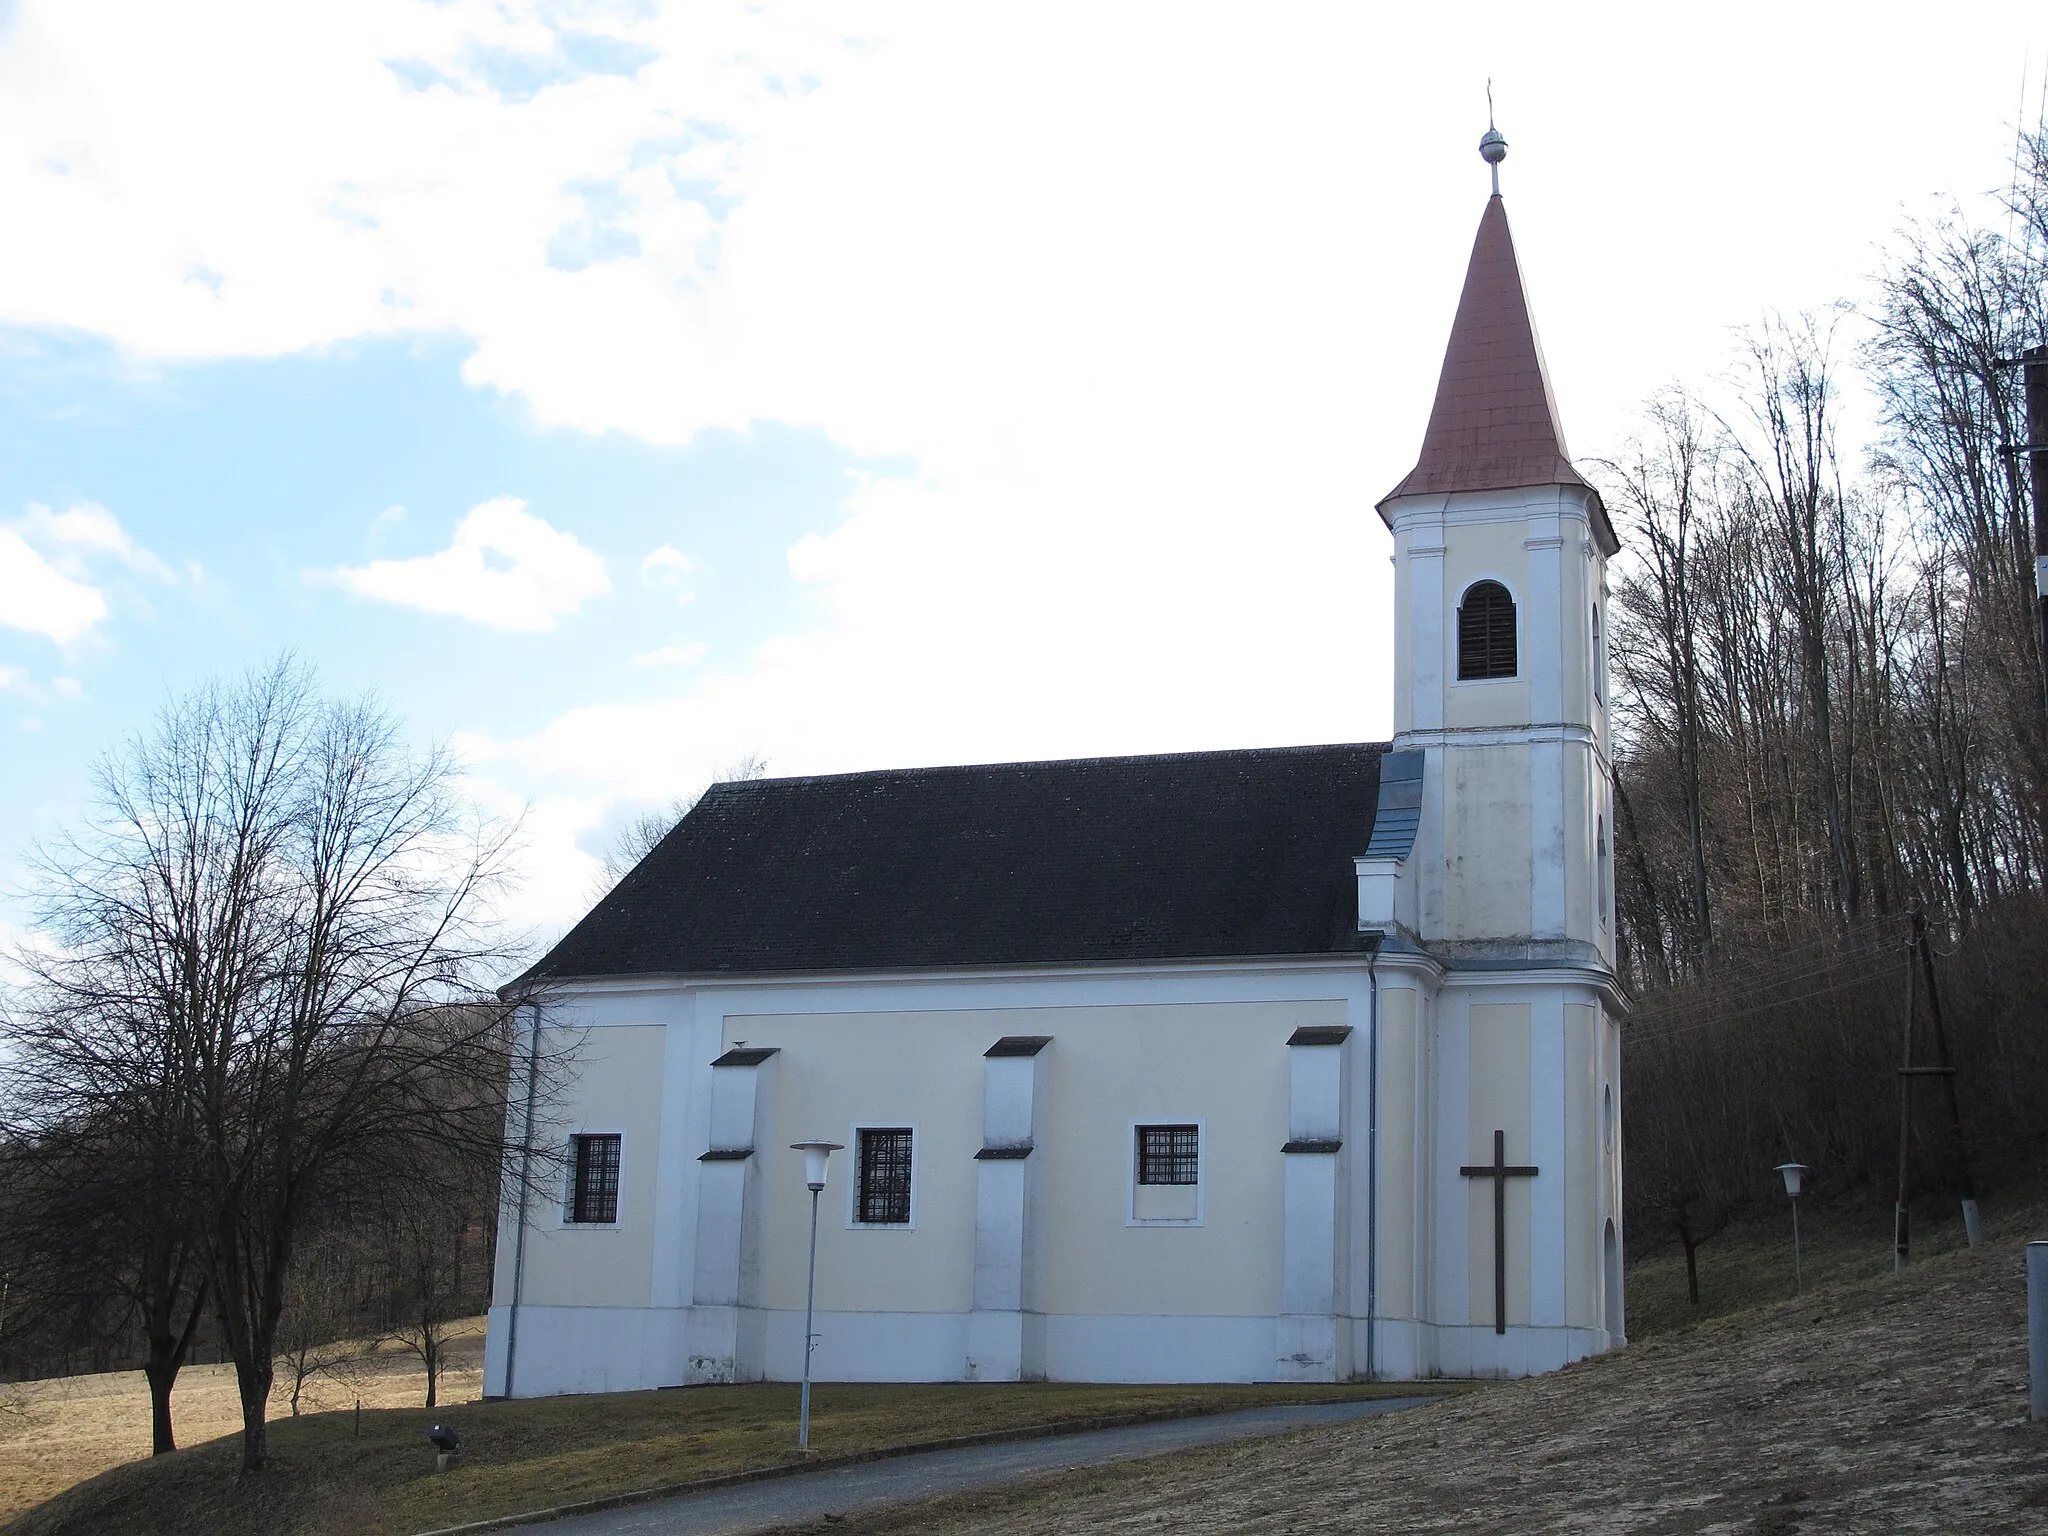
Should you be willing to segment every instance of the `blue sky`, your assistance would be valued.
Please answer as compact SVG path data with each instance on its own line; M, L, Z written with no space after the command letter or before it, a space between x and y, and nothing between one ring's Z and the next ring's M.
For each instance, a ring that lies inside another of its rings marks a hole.
M302 357L135 366L96 338L18 330L0 334L0 507L106 510L154 564L34 538L105 593L108 617L69 648L20 629L0 629L0 664L18 684L0 696L8 739L9 830L19 834L75 814L80 767L109 741L141 725L164 696L206 674L238 671L288 647L313 660L333 689L374 692L410 722L431 722L445 735L464 721L520 737L597 694L631 703L660 697L679 673L750 652L774 635L808 623L808 601L788 571L787 547L841 522L851 473L901 473L901 466L863 462L817 433L764 424L746 433L710 431L686 447L538 426L520 401L462 384L463 338L446 335L342 343ZM473 506L512 496L616 572L610 592L537 633L367 598L338 585L327 572L433 554ZM687 552L687 564L640 565L661 548Z
M1857 294L1898 223L1955 199L1982 211L2041 86L2048 31L2030 5L1963 5L1932 31L1919 10L1723 7L1711 19L1628 7L1471 6L1439 18L1350 5L743 3L582 0L374 0L310 9L243 0L20 0L0 14L0 738L0 886L20 880L19 850L80 813L89 764L173 692L295 649L338 690L375 690L421 739L454 742L482 805L527 820L526 882L507 915L543 935L578 915L612 830L750 753L784 771L1378 737L1387 727L1387 544L1370 509L1413 458L1486 179L1475 153L1489 75L1511 147L1503 182L1572 446L1584 458L1618 449L1639 402L1670 379L1711 380L1739 323ZM0 895L0 939L24 920Z

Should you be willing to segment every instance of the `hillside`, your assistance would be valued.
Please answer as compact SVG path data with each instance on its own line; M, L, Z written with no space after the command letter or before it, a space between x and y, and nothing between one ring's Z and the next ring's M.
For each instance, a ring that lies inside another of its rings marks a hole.
M2035 1532L2048 1531L2048 1426L2027 1423L2023 1230L2009 1222L1978 1251L1946 1254L1900 1277L1885 1275L1660 1336L1615 1355L1396 1416L1271 1443L1205 1451L1062 1476L829 1526L834 1533L1037 1536L1076 1531L1209 1533L1618 1532Z

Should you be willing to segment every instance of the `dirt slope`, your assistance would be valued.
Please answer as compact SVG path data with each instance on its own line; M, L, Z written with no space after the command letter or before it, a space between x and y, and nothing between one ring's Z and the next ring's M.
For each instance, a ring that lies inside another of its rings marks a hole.
M2010 1238L1907 1274L1720 1321L1539 1379L1503 1386L1431 1408L1273 1443L1183 1454L830 1524L836 1533L1134 1533L1511 1532L1658 1533L2048 1532L2048 1426L2027 1423L2024 1283L2021 1245Z

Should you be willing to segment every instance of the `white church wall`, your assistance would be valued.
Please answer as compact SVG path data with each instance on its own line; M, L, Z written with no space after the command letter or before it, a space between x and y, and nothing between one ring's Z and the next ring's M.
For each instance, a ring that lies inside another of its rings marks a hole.
M1529 1003L1529 1128L1526 1163L1540 1169L1539 1177L1514 1181L1526 1188L1529 1205L1527 1245L1530 1290L1529 1321L1535 1327L1556 1328L1567 1323L1567 1256L1571 1246L1568 1216L1572 1172L1570 1126L1566 1115L1570 1072L1564 989L1553 987L1539 991ZM1512 1251L1517 1231L1511 1221L1509 1234Z
M1575 1327L1596 1329L1602 1326L1600 1236L1606 1211L1602 1177L1602 1151L1598 1130L1600 1114L1600 1010L1591 1002L1567 1001L1564 1005L1565 1064L1563 1122L1573 1132L1566 1144L1565 1230L1567 1247L1564 1255L1565 1321Z
M523 1397L644 1390L676 1384L675 1364L684 1352L688 1309L522 1303L519 1313L513 1396ZM490 1396L504 1396L505 1360L511 1335L509 1304L493 1305L487 1317L485 1383Z
M1445 826L1442 871L1437 880L1444 892L1443 938L1466 940L1522 934L1528 929L1531 905L1531 865L1525 852L1531 846L1530 747L1503 742L1480 749L1444 749Z
M1454 673L1454 659L1447 656L1445 637L1452 624L1446 588L1444 533L1441 520L1442 498L1429 498L1427 508L1413 506L1395 523L1396 588L1394 727L1397 735L1413 730L1436 731L1444 725L1444 680Z
M1411 1318L1417 1315L1418 1214L1411 1194L1417 1187L1417 1136L1423 1127L1415 1090L1423 1075L1417 1032L1418 994L1414 987L1392 984L1383 976L1379 990L1380 1078L1378 1311L1382 1318ZM1350 1259L1352 1285L1346 1310L1361 1317L1368 1310L1365 1294L1370 1236L1361 1202L1355 1199ZM1367 1125L1368 1072L1354 1070L1353 1090L1359 1101L1351 1117L1356 1135ZM1360 1158L1361 1180L1370 1172L1366 1162Z
M1297 1026L1349 1023L1342 1000L1274 1004L1234 1003L1100 1009L1061 1021L1050 1054L1047 1184L1046 1307L1050 1314L1275 1315L1280 1305L1282 1233L1282 1144L1287 1140L1289 1068L1286 1040ZM1199 1226L1132 1226L1133 1122L1204 1124Z
M1541 596L1534 591L1526 540L1526 511L1521 501L1491 499L1453 511L1446 519L1444 567L1444 615L1440 642L1445 692L1443 724L1452 729L1511 727L1546 718L1532 713L1531 658L1540 651L1541 639L1537 612ZM1500 582L1515 600L1519 670L1513 679L1460 680L1457 673L1457 613L1467 589L1484 579Z
M791 1015L727 1017L726 1034L778 1049L776 1089L763 1144L755 1150L765 1193L761 1253L766 1307L802 1311L811 1205L800 1175L800 1156L784 1144L813 1136L841 1142L848 1150L833 1157L820 1207L818 1262L835 1310L882 1313L965 1312L972 1308L973 1246L977 1185L974 1155L982 1146L983 1054L1006 1030L981 1014L948 1012L887 1012L859 1016ZM853 1202L859 1127L912 1128L912 1221L906 1226L867 1226L856 1222Z
M860 1121L916 1127L916 1225L908 1231L857 1229L847 1224L851 1152L836 1157L820 1235L821 1378L958 1379L974 1357L973 1273L989 1046L1004 1035L1046 1035L1043 1132L1032 1158L1043 1181L1044 1312L1018 1314L1015 1350L1052 1378L1116 1380L1274 1379L1308 1334L1283 1327L1286 1183L1293 1031L1305 1025L1352 1025L1334 1282L1343 1301L1310 1350L1336 1370L1364 1368L1366 977L1357 961L1325 966L1195 966L971 977L910 977L593 991L575 1017L595 1026L577 1090L616 1105L644 1096L629 1138L620 1230L668 1223L664 1248L694 1232L693 1210L707 1131L709 1061L738 1040L775 1051L773 1096L755 1138L764 1216L761 1302L728 1319L741 1378L798 1373L807 1200L784 1143L815 1132L843 1141ZM1511 975L1458 979L1430 1002L1436 969L1382 958L1380 1374L1505 1370L1511 1359L1585 1352L1563 1328L1525 1336L1533 1287L1525 1244L1511 1270L1510 1350L1492 1334L1492 1200L1484 1182L1454 1176L1458 1163L1490 1161L1493 1125L1510 1130L1509 1158L1556 1166L1528 1149L1539 1093L1529 1063L1530 1003L1555 990ZM559 1265L545 1276L533 1260L564 1235L552 1210L531 1231L517 1391L606 1390L689 1379L690 1317L729 1309L627 1305ZM1193 1227L1131 1226L1133 1122L1198 1123L1203 1127L1202 1223ZM636 1170L652 1178L666 1156L682 1182L658 1196L633 1186ZM1528 1180L1510 1186L1510 1233L1530 1231ZM1580 1306L1584 1267L1564 1280L1570 1322L1605 1317ZM1597 1153L1594 1204L1612 1206L1612 1161ZM1554 1088L1561 1123L1571 1094L1567 1050ZM504 1347L503 1305L493 1311L490 1370ZM1588 1071L1611 1035L1594 1011ZM677 1259L626 1257L642 1278ZM1498 1105L1520 1080L1521 1121ZM1417 1239L1434 1206L1434 1239ZM667 1027L623 1022L663 1016Z
M622 1135L618 1222L604 1225L581 1225L565 1220L565 1189L536 1193L529 1204L522 1302L538 1306L645 1308L649 1304L655 1195L667 1031L662 1025L569 1028L566 1032L572 1063L569 1078L547 1107L536 1134L561 1147L576 1133L616 1133ZM508 1272L498 1295L510 1295ZM509 1244L499 1246L509 1265Z

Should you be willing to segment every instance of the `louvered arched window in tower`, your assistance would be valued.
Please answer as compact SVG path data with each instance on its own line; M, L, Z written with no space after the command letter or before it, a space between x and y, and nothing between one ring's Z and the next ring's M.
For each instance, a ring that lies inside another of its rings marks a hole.
M1476 583L1466 591L1458 611L1458 645L1457 676L1460 681L1516 677L1518 669L1515 603L1505 587L1491 580Z

